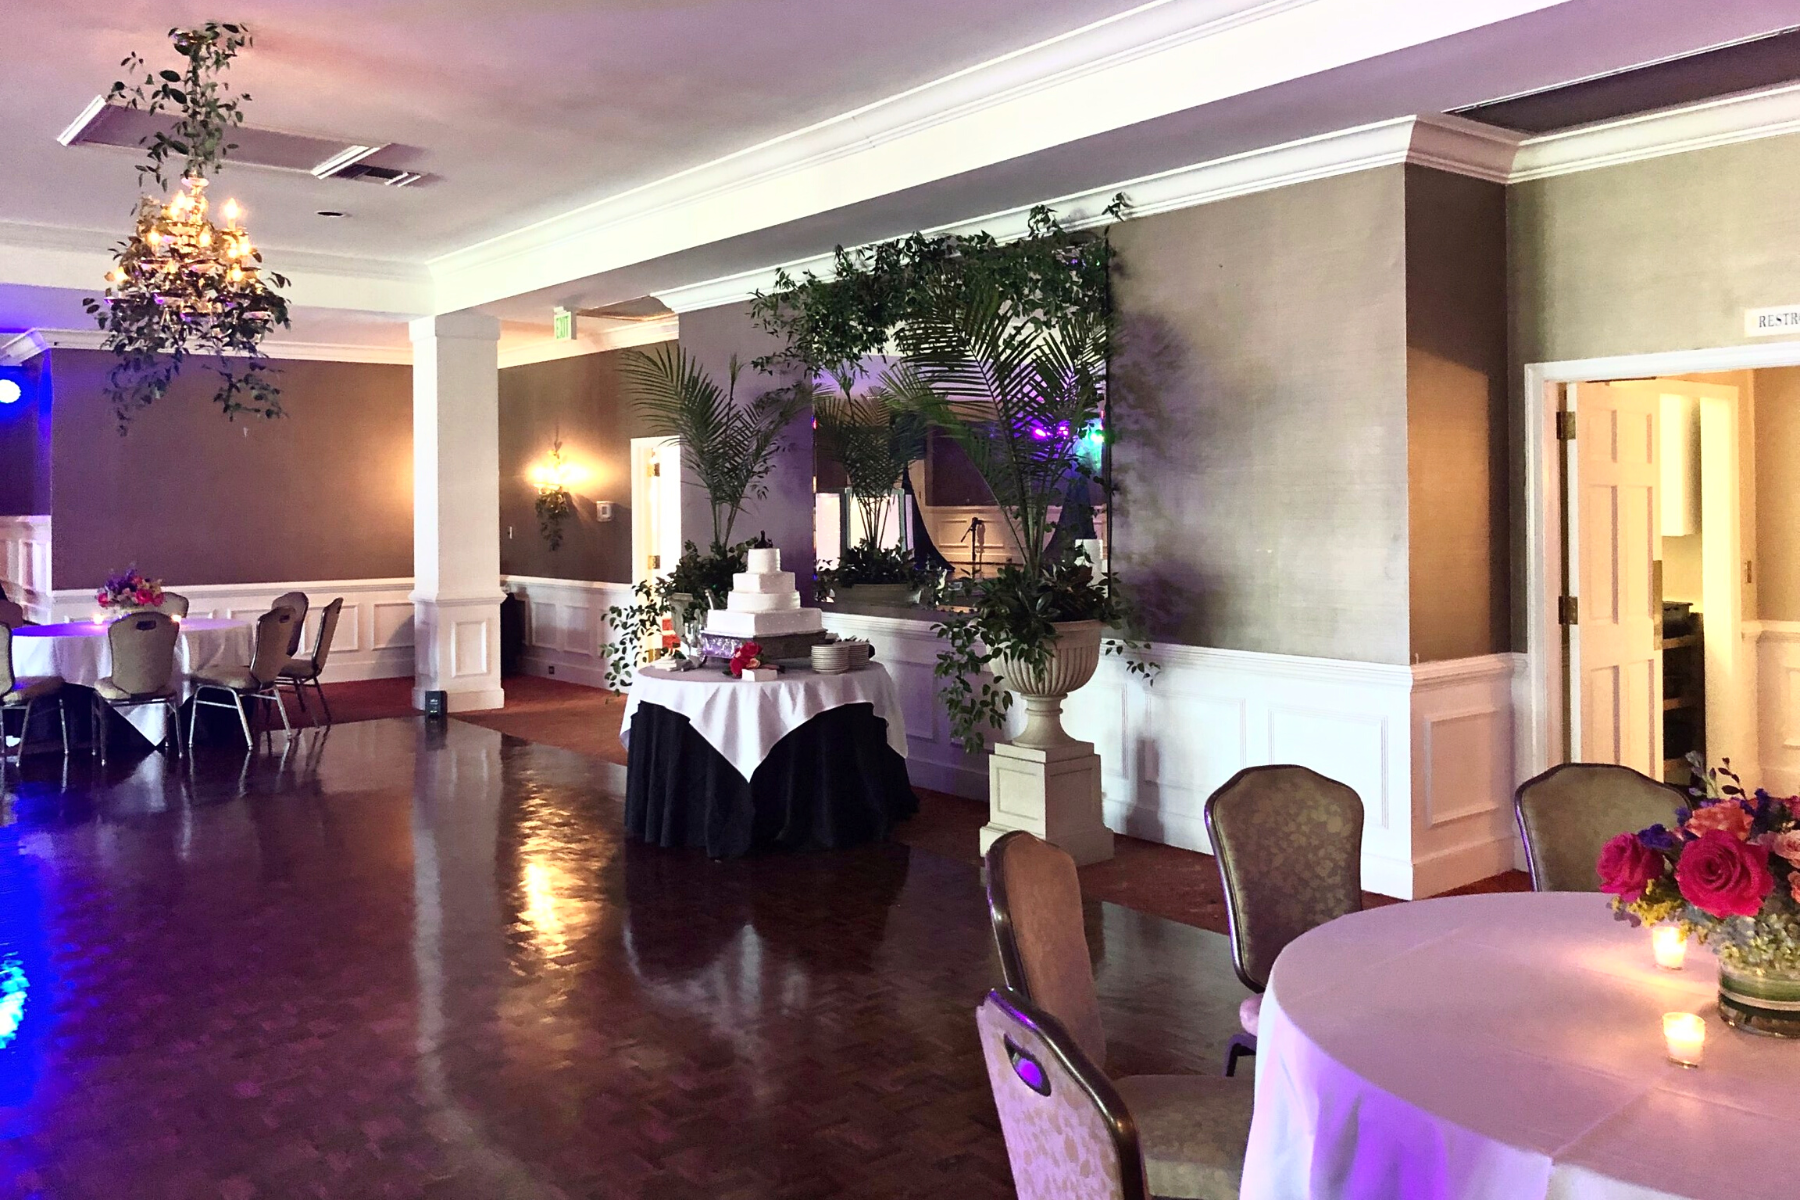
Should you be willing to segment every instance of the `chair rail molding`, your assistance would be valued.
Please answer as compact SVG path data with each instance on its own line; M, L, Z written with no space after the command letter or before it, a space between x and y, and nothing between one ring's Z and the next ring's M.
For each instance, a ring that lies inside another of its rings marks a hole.
M413 605L409 598L413 581L409 577L371 579L194 585L165 582L166 589L189 597L192 617L219 617L252 621L268 610L275 598L289 591L305 592L310 602L302 648L307 653L315 642L324 606L339 595L344 598L340 621L322 681L328 683L414 675ZM96 610L93 589L63 589L54 591L48 620L90 620Z
M49 515L0 515L0 583L8 598L22 606L31 620L49 621L52 608L51 554L52 519Z

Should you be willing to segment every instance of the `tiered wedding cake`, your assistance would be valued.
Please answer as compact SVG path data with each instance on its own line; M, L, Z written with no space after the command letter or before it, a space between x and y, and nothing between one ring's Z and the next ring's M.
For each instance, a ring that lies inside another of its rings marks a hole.
M747 551L747 571L733 576L733 587L725 609L713 609L708 614L704 632L739 639L764 640L798 635L809 642L818 639L805 636L823 634L822 612L815 608L802 608L792 572L780 570L780 550L773 548L752 548Z

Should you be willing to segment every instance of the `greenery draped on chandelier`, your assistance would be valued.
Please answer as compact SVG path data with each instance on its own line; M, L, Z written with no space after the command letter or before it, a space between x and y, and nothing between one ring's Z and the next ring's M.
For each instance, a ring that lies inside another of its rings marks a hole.
M282 415L274 368L260 346L270 327L290 325L284 275L264 271L234 199L221 204L215 224L207 194L208 180L237 145L226 139L243 121L243 106L251 97L233 91L223 78L235 57L253 43L248 29L237 24L210 22L196 28L170 30L171 43L185 61L185 69L148 71L136 85L115 81L106 100L150 113L170 113L174 123L147 139L147 162L137 168L141 180L152 180L170 199L141 195L131 235L119 244L103 297L83 302L105 334L103 346L115 355L106 390L123 433L134 415L163 397L190 357L207 355L220 382L214 398L229 418L239 414L273 417ZM120 63L128 71L144 70L145 61L134 53Z

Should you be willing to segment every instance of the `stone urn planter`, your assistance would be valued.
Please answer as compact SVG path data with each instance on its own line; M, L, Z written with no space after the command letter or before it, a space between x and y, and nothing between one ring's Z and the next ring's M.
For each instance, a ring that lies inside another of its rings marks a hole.
M990 820L981 833L980 848L984 853L996 838L1011 830L1025 830L1061 848L1083 865L1113 857L1113 834L1103 821L1100 760L1092 743L1072 739L1060 723L1065 696L1090 681L1100 659L1103 624L1098 621L1058 622L1055 643L1041 669L1000 656L989 665L1004 687L1021 697L1026 710L1026 726L1015 739L994 745L989 761Z
M1016 746L1043 748L1076 744L1061 725L1062 704L1067 695L1088 683L1097 669L1101 652L1102 623L1098 621L1058 622L1054 645L1042 670L1006 657L996 658L991 666L1003 685L1022 699L1026 712L1026 728L1010 742Z

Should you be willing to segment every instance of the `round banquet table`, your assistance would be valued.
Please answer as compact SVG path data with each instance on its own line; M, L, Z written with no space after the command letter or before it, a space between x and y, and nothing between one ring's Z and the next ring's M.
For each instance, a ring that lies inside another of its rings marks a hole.
M55 624L21 626L14 630L13 647L14 672L20 676L60 675L68 684L89 688L112 672L106 622L67 622ZM191 617L182 619L176 654L176 669L184 701L191 692L187 678L200 670L221 666L243 666L251 661L253 623L225 618ZM140 705L117 712L152 744L163 741L167 714L161 705Z
M1800 1110L1800 1044L1741 1033L1723 1025L1716 1012L1717 963L1706 950L1691 944L1683 971L1655 968L1647 931L1615 920L1599 894L1550 893L1469 896L1397 904L1337 919L1294 940L1277 959L1259 1017L1255 1107L1242 1190L1245 1200L1392 1200L1539 1200L1647 1200L1666 1197L1792 1200L1800 1191L1792 1161L1793 1115ZM1661 1017L1671 1011L1698 1012L1707 1019L1704 1066L1686 1070L1667 1061Z
M893 822L911 816L919 807L906 772L904 720L892 678L879 663L871 663L838 675L820 675L806 668L790 669L777 680L757 683L705 668L685 672L646 668L635 673L620 731L628 749L625 827L630 836L665 847L700 847L713 857L734 857L758 848L812 844L836 848L885 837Z

